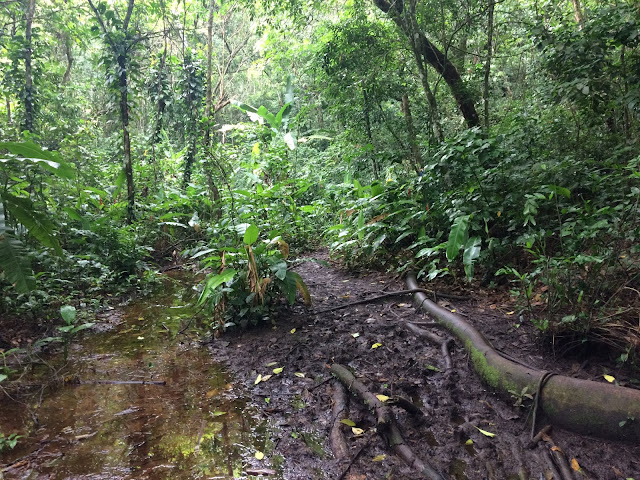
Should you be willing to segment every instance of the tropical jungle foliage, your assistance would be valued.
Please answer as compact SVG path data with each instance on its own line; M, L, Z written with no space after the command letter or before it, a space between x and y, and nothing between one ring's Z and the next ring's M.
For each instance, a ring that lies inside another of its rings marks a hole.
M305 282L290 267L290 253L326 247L348 265L360 264L401 272L414 269L421 277L494 286L508 281L525 317L565 350L595 343L608 346L621 362L635 360L640 344L639 212L640 192L640 14L637 2L476 0L304 2L193 0L15 0L0 4L0 167L0 314L49 328L64 318L60 333L76 331L75 312L95 310L136 290L144 292L155 282L158 270L176 262L193 262L204 274L199 303L208 313L212 331L276 318L273 311L280 299L311 301ZM0 349L15 346L0 333Z

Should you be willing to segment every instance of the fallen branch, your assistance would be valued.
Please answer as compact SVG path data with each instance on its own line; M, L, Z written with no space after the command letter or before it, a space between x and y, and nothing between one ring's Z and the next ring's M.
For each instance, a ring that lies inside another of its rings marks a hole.
M350 392L365 403L369 408L373 408L376 416L377 428L378 433L384 438L387 443L395 452L399 456L409 465L429 480L444 480L444 477L429 463L418 458L411 449L405 442L398 427L390 407L381 402L374 394L370 392L362 382L358 381L350 371L343 366L338 364L333 364L331 367L332 374L345 385Z
M421 338L423 338L436 345L440 346L444 360L445 366L445 371L452 370L453 365L449 350L449 345L453 342L453 338L444 338L439 335L417 327L415 323L407 323L406 326L413 334Z
M640 390L633 389L604 383L573 378L557 374L543 379L543 372L515 362L500 355L485 337L465 319L427 299L423 291L417 288L417 279L410 273L407 277L407 285L412 290L416 290L414 298L424 311L431 315L444 325L461 341L468 353L475 370L487 384L498 392L508 396L510 391L522 392L526 387L529 392L537 392L539 413L551 423L578 433L613 439L640 442L640 398Z
M106 380L84 381L76 378L74 381L67 382L67 383L81 385L79 384L88 385L106 384L115 385L124 385L128 384L145 385L153 385L164 386L167 384L166 381L152 381L144 380L140 381L130 380Z
M467 300L471 297L465 297L445 294L420 288L414 288L410 289L385 293L368 299L360 300L316 312L313 315L317 315L331 312L347 308L353 306L370 303L387 298L392 297L416 293L431 294L445 298L460 300Z
M330 435L330 441L331 449L335 457L340 461L348 458L349 454L349 450L344 436L341 431L342 421L345 417L347 398L346 391L341 383L336 382L333 391L332 425Z

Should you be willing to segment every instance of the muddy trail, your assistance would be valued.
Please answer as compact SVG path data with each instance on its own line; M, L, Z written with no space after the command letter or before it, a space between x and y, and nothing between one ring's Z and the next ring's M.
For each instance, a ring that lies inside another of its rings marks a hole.
M414 307L410 294L316 314L355 301L406 288L401 281L383 273L348 271L320 252L293 267L306 281L313 299L313 307L281 305L276 324L243 331L231 330L215 340L201 341L205 319L194 315L196 277L188 272L172 271L165 275L160 293L103 314L94 328L74 340L66 361L60 352L41 356L23 372L21 391L13 399L0 399L0 432L23 434L16 448L0 453L0 478L13 479L210 479L425 479L398 454L409 451L446 479L640 479L640 446L580 436L557 428L529 449L533 392L516 392L498 397L480 381L459 341L449 344L450 366L440 346L430 344L407 328L408 321L433 332L432 320ZM615 364L589 358L556 358L541 346L534 327L518 318L507 292L468 291L472 298L463 299L453 287L442 284L435 288L454 294L449 298L439 297L439 304L464 316L502 352L536 368L601 382L605 372L627 387L639 379L637 373L616 369ZM378 432L375 414L331 375L338 364L346 367L373 396L368 405L384 400L403 438L401 448L391 448ZM564 452L568 477L555 467L560 451ZM536 431L545 424L538 419Z
M640 446L582 436L556 428L536 444L531 445L532 392L516 392L499 396L490 391L473 371L469 357L458 341L450 345L451 366L449 370L441 349L414 335L405 324L416 321L429 330L432 320L415 308L409 295L314 315L337 306L407 287L399 280L381 273L347 271L320 254L321 262L303 262L295 268L312 291L313 307L309 309L300 304L282 311L275 327L265 327L244 332L230 332L209 344L214 359L227 364L238 382L242 383L263 417L274 427L272 442L262 463L275 462L283 465L283 477L289 479L426 479L397 455L376 431L376 417L362 401L346 392L329 370L336 363L349 369L371 394L410 401L408 408L391 407L406 445L418 458L430 463L443 478L461 479L640 479ZM534 327L519 320L507 292L490 295L478 288L469 299L455 295L437 300L440 305L458 313L483 332L499 351L537 369L602 382L606 372L628 386L639 379L636 372L617 370L614 364L586 358L557 358L541 346ZM334 441L342 436L347 444L342 450ZM545 425L539 418L536 432Z

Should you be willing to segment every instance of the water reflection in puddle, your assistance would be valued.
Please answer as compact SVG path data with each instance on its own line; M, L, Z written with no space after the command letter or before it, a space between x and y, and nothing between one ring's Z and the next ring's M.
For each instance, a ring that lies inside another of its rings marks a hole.
M115 329L109 332L85 335L71 350L68 362L61 371L67 383L44 395L38 408L39 398L24 397L25 405L1 399L0 430L4 433L18 432L25 436L14 450L0 455L0 462L6 464L20 460L4 472L5 478L61 479L66 478L112 479L137 478L230 478L242 476L243 460L252 457L255 450L264 451L267 431L243 399L237 398L228 376L219 365L213 364L205 348L179 343L183 336L176 336L181 321L186 322L194 313L190 305L192 292L167 279L161 295L126 308ZM98 383L103 381L119 382L166 381L166 385L131 383Z

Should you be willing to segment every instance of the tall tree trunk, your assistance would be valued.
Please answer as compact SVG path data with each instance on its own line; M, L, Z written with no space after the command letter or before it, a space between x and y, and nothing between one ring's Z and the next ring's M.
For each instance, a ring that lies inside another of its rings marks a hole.
M574 14L579 30L583 30L582 29L584 25L584 16L580 2L580 0L572 0L573 10L574 8Z
M28 0L27 9L25 16L25 21L26 25L25 32L25 91L24 95L25 117L24 129L33 133L34 119L34 97L32 71L32 25L36 4L36 0Z
M422 163L422 161L415 131L411 112L409 99L407 94L402 95L402 108L405 118L407 128L407 132L410 148L412 165L417 173L419 174Z
M363 115L365 122L365 129L366 133L369 143L373 145L373 141L371 128L370 117L370 104L366 89L363 85L362 89L363 95ZM379 178L379 167L374 155L372 155L372 162L374 177L377 181Z
M64 48L65 54L67 61L67 65L63 76L62 83L65 84L69 83L74 58L73 57L72 42L70 34L68 32L64 32L62 38L64 44Z
M205 146L208 148L211 144L211 125L213 124L212 113L212 104L213 90L212 79L213 73L212 62L213 40L213 25L215 4L215 0L210 0L209 7L209 13L207 29L207 74L206 97L205 115L207 119L207 123L205 128Z
M420 56L427 63L439 73L447 84L469 128L478 126L480 122L473 100L457 69L446 55L433 44L419 28L415 12L415 0L410 0L410 11L405 10L403 1L397 1L392 4L385 0L373 0L374 4L381 10L389 15L409 39L415 54Z
M493 47L494 12L495 4L494 0L489 0L488 11L487 54L484 71L483 93L484 113L484 120L485 128L488 129L490 125L489 96L489 85Z
M414 47L413 49L420 78L429 106L429 118L434 136L436 141L440 143L444 141L444 137L441 126L437 101L433 92L429 84L426 67L421 56ZM413 48L413 41L410 39L412 46Z
M12 123L11 103L8 93L5 98L7 115L7 125L11 125Z
M132 167L131 148L129 129L129 119L128 90L127 63L126 55L122 54L117 57L119 71L120 101L120 112L123 134L123 146L124 160L123 164L127 182L127 196L128 200L127 215L127 220L130 225L134 220L135 198L135 193Z

